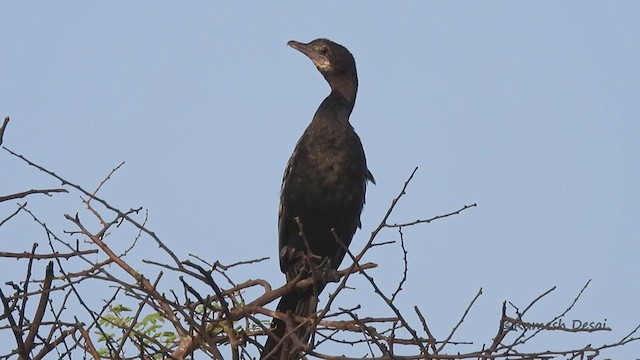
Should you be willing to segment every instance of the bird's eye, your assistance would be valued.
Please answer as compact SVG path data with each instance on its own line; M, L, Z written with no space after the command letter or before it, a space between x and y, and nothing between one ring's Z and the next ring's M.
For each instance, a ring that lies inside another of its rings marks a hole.
M327 46L322 46L319 50L320 54L324 55L328 54L329 50Z

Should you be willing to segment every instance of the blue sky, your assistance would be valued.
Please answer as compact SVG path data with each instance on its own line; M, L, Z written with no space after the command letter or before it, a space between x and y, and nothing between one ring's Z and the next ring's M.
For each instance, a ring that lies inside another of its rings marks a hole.
M530 321L545 322L564 310L589 278L593 282L567 319L605 320L614 332L585 335L550 334L537 344L539 350L601 344L619 339L640 323L637 306L640 301L638 228L640 103L640 1L499 2L412 2L397 6L371 2L259 3L248 6L205 3L140 2L42 2L38 4L5 1L0 7L0 116L12 116L3 145L90 189L123 160L127 162L100 193L114 205L124 209L141 206L150 210L148 226L182 257L190 253L227 263L270 255L270 261L237 270L237 279L262 277L278 285L284 281L277 262L276 216L282 170L297 140L329 88L308 59L285 45L288 40L308 41L323 36L347 46L356 58L361 86L351 121L363 140L369 163L379 185L369 187L362 228L351 246L359 251L415 165L420 169L391 221L405 222L455 210L473 202L479 206L453 218L404 230L409 259L409 278L396 305L408 311L417 304L430 321L436 337L444 338L480 287L485 291L456 340L490 341L496 329L502 302L508 300L521 307L555 284L559 288L532 312ZM0 157L0 194L59 185L2 150ZM402 252L397 244L372 249L367 259L381 265L370 273L390 292L402 275ZM77 193L52 199L31 197L29 203L54 229L70 229L61 214L83 211ZM25 216L0 229L2 250L22 252L45 237ZM368 315L389 314L365 283L356 279L354 296L344 295L339 306L362 303ZM1 283L23 277L16 263L0 262ZM640 343L606 353L616 359L640 355ZM139 258L153 258L157 248L147 239ZM5 203L0 210L1 219L16 209ZM398 240L396 231L381 234L381 240ZM114 240L126 245L132 237L114 236Z

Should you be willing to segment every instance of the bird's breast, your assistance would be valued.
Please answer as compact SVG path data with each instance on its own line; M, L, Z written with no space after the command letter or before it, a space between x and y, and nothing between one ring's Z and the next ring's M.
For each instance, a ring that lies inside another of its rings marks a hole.
M301 202L306 202L311 199L316 203L306 205L325 206L337 206L344 203L362 202L366 176L366 162L360 141L346 133L339 133L334 136L327 136L308 142L301 141L290 162L290 168L283 189L283 196L290 197L290 201Z

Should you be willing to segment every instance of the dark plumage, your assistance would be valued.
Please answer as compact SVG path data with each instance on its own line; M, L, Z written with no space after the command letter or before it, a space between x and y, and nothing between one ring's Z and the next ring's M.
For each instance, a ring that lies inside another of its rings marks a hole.
M317 39L307 44L291 41L287 44L309 57L330 85L331 91L318 108L311 122L298 142L286 167L283 179L278 223L279 233L280 267L289 282L301 274L303 279L312 275L311 269L337 269L347 253L335 238L331 229L347 247L360 223L360 215L364 205L367 180L376 183L367 168L365 155L360 139L349 122L349 118L355 103L358 82L354 58L346 48L329 40ZM276 310L284 313L290 312L301 317L309 317L316 312L317 299L325 284L321 282L315 286L289 293L282 297ZM269 337L262 354L262 359L299 359L301 349L289 341ZM285 329L284 321L274 318L272 325L272 333L280 339L293 329ZM310 334L314 330L312 326L302 326L295 330L297 336L304 342L308 341ZM301 223L304 237L299 233Z

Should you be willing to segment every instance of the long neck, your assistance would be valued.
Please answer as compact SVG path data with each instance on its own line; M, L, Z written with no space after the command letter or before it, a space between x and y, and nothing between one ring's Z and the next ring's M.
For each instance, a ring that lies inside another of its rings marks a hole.
M345 75L332 77L327 79L331 87L331 93L328 97L341 97L345 100L348 107L349 108L348 113L350 114L353 108L355 103L358 85L358 81L356 72L355 71L351 74L347 74Z
M346 124L349 122L349 118L354 106L354 103L347 100L340 92L332 91L321 103L313 117L312 126L316 127L318 126L323 127L325 126L334 127L338 124Z

